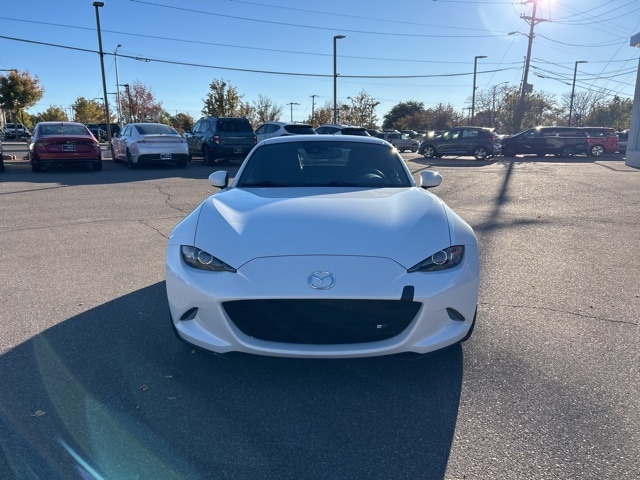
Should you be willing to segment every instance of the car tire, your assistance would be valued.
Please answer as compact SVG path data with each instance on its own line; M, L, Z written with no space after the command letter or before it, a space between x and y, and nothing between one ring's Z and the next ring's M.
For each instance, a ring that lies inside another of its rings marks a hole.
M473 156L474 156L476 160L487 160L489 156L488 153L487 149L484 147L476 147L473 152Z
M42 170L42 166L39 164L33 164L31 165L32 169L32 172L36 173L40 173Z
M203 145L202 150L203 164L207 166L209 166L214 165L215 161L213 157L211 149L206 145Z
M575 149L571 146L566 146L562 148L560 156L563 157L573 157L575 154Z
M507 146L503 146L502 149L502 155L505 157L515 157L515 148L513 147Z
M590 152L591 156L595 157L599 157L603 155L605 152L604 146L599 144L595 144L597 145L593 145L590 149Z
M411 147L411 152L414 153L416 153L417 149L418 151L417 147L413 147L412 149Z
M425 158L433 158L437 156L436 149L432 146L428 145L423 149L423 153L422 153Z
M135 169L137 168L137 164L133 162L131 154L129 150L127 149L126 153L127 165L130 169Z

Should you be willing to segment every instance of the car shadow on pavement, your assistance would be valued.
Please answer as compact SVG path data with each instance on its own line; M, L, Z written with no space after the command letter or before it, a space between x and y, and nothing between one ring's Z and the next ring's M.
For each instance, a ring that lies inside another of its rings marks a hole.
M430 355L409 359L398 357L340 360L312 360L276 358L238 354L220 355L193 349L174 338L169 322L164 281L116 299L64 321L1 356L2 392L0 399L0 470L14 473L9 478L105 478L202 478L263 479L444 478L457 420L461 391L463 358L460 345Z

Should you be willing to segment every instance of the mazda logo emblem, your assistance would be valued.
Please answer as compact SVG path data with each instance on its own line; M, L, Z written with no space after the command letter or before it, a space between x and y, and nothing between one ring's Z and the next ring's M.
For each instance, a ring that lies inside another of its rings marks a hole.
M329 272L323 271L318 271L312 273L308 278L308 284L311 288L315 289L324 290L332 288L335 284L336 280L333 274Z

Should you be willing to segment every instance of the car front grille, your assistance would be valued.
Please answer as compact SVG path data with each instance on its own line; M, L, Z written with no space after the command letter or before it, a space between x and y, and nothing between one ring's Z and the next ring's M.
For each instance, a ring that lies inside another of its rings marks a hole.
M297 344L312 344L321 345L363 343L379 341L394 337L406 329L412 321L420 308L420 303L402 300L356 300L278 299L276 300L247 300L224 302L223 307L234 325L246 335L261 340Z

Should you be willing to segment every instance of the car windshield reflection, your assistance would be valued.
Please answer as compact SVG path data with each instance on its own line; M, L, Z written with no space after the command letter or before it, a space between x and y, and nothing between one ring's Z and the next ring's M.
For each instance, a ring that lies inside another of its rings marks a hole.
M346 141L342 142L309 142L302 141L264 145L256 149L247 161L236 186L241 188L298 187L343 187L398 188L412 186L401 159L389 146Z

